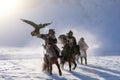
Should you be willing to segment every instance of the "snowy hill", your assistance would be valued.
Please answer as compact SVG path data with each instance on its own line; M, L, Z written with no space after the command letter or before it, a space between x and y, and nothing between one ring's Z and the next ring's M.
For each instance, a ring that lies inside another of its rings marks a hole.
M35 52L32 50L30 51L26 49L22 50L18 50L16 49L12 50L8 49L10 50L2 50L1 53L3 55L4 53L4 57L0 55L0 80L120 80L120 56L92 56L88 57L88 65L84 65L78 64L77 68L71 72L68 71L68 64L66 63L64 67L64 69L62 69L62 76L60 76L58 75L58 71L56 65L53 65L54 69L53 70L53 75L49 75L48 73L42 72L42 54L36 52L39 52L37 51ZM35 57L36 55L38 57ZM18 54L19 52L20 54ZM21 56L19 55L21 54ZM29 57L28 55L29 53ZM35 56L33 56L34 54ZM32 52L33 51L33 54ZM30 58L27 58L28 57Z
M88 63L88 65L82 65L78 64L77 68L74 71L70 72L68 71L68 67L66 63L65 68L66 69L62 70L63 75L61 76L58 75L57 67L54 65L53 75L50 75L41 71L42 64L41 59L27 59L11 60L0 60L0 80L52 80L50 79L59 80L120 80L120 56L113 56L109 57L90 57Z

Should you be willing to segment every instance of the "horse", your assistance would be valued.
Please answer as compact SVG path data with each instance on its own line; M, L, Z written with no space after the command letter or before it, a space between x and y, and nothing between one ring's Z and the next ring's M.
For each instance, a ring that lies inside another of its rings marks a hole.
M76 56L75 58L76 54L80 54L79 49L79 48L76 44L75 50L77 51L73 51L73 50L68 43L67 38L67 36L63 34L58 37L58 38L63 45L64 46L62 52L61 50L61 55L62 57L60 59L60 64L62 65L62 69L64 67L64 63L67 62L69 63L69 71L71 71L71 64L73 63L74 64L73 71L75 69L77 65L76 62Z
M78 43L80 49L81 55L81 64L83 64L83 58L85 61L86 66L87 64L87 55L86 51L87 51L89 47L85 41L83 37L81 37Z
M68 62L69 66L69 71L71 71L71 64L73 63L74 64L73 71L75 69L77 65L75 61L75 57L71 52L70 48L68 45L64 46L62 51L61 52L61 56L62 56L60 60L62 62L60 62L62 66L63 69L65 62Z
M46 54L44 56L43 61L44 59L43 67L43 71L47 70L51 76L52 72L52 68L53 70L52 66L53 64L57 64L56 65L58 69L59 74L61 77L62 74L59 63L58 62L58 58L54 49L51 45L49 48L45 48L46 52Z

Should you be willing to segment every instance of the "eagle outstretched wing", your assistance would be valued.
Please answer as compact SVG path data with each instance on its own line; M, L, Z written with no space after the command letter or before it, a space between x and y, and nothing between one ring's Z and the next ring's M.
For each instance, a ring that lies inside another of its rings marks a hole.
M47 23L41 24L38 25L38 28L43 28L53 23L52 21L51 23Z
M31 21L25 19L21 19L22 21L28 24L29 24L35 28L35 30L31 32L32 37L33 36L40 33L39 32L40 29L45 27L51 24L53 22L49 23L39 24L37 24Z
M35 28L37 28L38 25L35 23L31 21L23 19L21 19L22 21L34 27Z
M31 21L23 19L21 19L22 21L28 24L29 24L35 28L40 29L45 27L51 24L52 23L54 22L49 23L39 24L37 24Z

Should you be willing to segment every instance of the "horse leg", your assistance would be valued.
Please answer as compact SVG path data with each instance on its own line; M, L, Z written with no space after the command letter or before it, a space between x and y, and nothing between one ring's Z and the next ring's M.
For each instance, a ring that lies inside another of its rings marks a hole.
M44 63L43 62L43 67L42 71L45 71L47 68L46 64Z
M64 63L62 63L62 69L64 69Z
M87 64L87 57L84 57L85 61L86 66Z
M50 64L49 67L49 72L51 76L52 74L52 64Z
M69 71L71 71L71 63L72 62L68 61L69 65Z
M61 61L60 64L61 64L61 68L64 69L64 65L65 61Z
M56 64L58 68L59 73L60 77L62 74L59 63L58 62L57 60Z
M79 56L77 55L75 55L75 59L77 62L78 64L79 62Z
M45 70L49 72L49 63L47 57L47 55L44 55L43 61L44 59L43 68L42 70L45 71Z
M73 63L74 64L73 71L77 66L76 62L74 60Z
M83 64L83 57L81 57L81 64Z
M80 60L80 55L77 55L77 63L79 63L80 64L79 58Z

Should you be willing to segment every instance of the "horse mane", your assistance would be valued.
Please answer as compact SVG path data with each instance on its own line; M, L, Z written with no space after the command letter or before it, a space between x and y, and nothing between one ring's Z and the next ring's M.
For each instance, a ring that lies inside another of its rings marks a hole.
M60 35L58 38L61 42L63 45L67 43L67 36L64 34Z
M55 50L54 51L53 47L48 48L46 49L46 53L51 57L57 57Z

